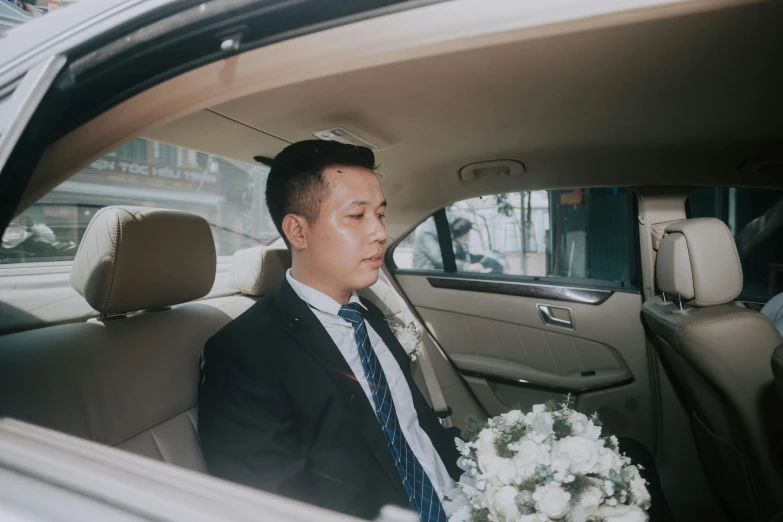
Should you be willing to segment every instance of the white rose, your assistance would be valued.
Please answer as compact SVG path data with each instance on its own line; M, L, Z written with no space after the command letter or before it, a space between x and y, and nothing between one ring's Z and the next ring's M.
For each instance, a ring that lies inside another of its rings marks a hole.
M537 404L532 407L532 413L540 413L545 411L546 407L544 404Z
M600 438L602 429L601 427L594 424L591 419L586 425L584 431L581 435L583 437L592 440L597 440Z
M620 505L614 506L602 505L598 511L598 516L602 518L605 522L645 522L648 520L647 516L643 510L637 506L630 505Z
M640 475L637 466L628 466L626 469L631 472L632 476L630 484L630 491L634 498L635 504L645 510L649 508L651 503L651 498L644 479Z
M593 441L578 437L569 436L555 443L552 450L552 454L553 462L556 458L563 459L567 459L569 464L569 468L572 473L587 473L592 471L598 461L598 445Z
M511 424L517 424L523 422L525 418L525 416L521 411L517 410L512 410L500 416L508 423Z
M599 489L597 487L591 486L580 496L579 504L573 507L571 512L569 522L588 522L589 519L597 514L600 504L604 497L603 492Z
M492 499L492 505L501 522L516 522L520 515L515 499L519 492L515 487L509 486L505 486L497 490Z
M612 469L619 470L622 466L622 462L620 456L613 450L604 447L599 449L597 462L592 472L606 475L605 474Z
M570 474L570 459L565 456L561 455L556 455L552 454L551 459L551 467L553 471L554 475L554 479L557 481L564 481L565 477Z
M479 434L478 438L475 442L474 445L477 455L486 454L495 454L494 442L497 435L492 429L483 429Z
M551 519L560 519L569 513L569 507L570 495L559 486L553 483L546 484L548 485L538 487L532 496L536 501L536 509Z
M527 439L515 444L509 446L510 448L518 452L513 459L518 476L522 479L530 477L535 471L538 465L548 465L550 461L549 454L549 447L545 445L536 443L532 440Z
M468 522L471 518L470 514L470 510L467 506L459 509L450 515L447 522Z
M587 416L578 412L574 412L569 419L569 423L571 424L572 434L578 436L583 435L589 423L591 422Z
M529 414L527 419L531 429L527 436L529 438L537 443L541 443L552 434L552 429L554 421L551 413L543 411L536 413L534 408L535 413Z
M580 504L586 508L595 507L599 506L603 500L604 496L603 492L599 488L595 487L590 487L583 492L580 498Z
M479 435L479 440L476 442L478 466L485 478L495 485L501 484L506 485L510 484L515 477L516 473L516 468L514 462L510 459L499 457L495 451L494 442L498 436L493 430L485 429Z

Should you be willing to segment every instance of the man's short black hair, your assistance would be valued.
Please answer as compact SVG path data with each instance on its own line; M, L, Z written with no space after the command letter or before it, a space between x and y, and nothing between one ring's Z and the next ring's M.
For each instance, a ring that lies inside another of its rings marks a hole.
M275 226L288 245L288 241L282 229L283 218L288 214L302 215L309 223L313 223L318 217L321 202L326 196L328 187L324 181L323 172L327 167L336 166L358 167L375 170L374 153L369 148L344 144L338 142L317 140L306 140L289 145L274 158L266 185L266 201L269 212Z

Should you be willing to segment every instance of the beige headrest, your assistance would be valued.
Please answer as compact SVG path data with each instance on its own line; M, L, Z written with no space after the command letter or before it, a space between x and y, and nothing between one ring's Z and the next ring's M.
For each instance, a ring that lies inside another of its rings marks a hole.
M253 296L262 296L275 291L285 278L285 274L292 262L290 251L284 247L269 247L261 246L237 251L233 256L229 274L229 285L240 290L243 294Z
M216 252L209 224L202 217L179 211L139 207L114 206L101 209L92 219L79 246L70 275L70 283L94 309L102 313L121 313L158 308L187 302L205 296L213 287L216 269Z
M735 242L727 226L720 220L713 218L700 218L680 221L666 227L666 233L659 246L656 264L656 272L659 289L669 294L679 294L687 301L691 301L694 306L711 306L732 302L741 293L743 280L740 261Z

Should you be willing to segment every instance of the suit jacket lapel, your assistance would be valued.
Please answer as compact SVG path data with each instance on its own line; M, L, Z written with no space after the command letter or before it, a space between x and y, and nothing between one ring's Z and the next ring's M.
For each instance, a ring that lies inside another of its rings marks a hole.
M356 421L375 456L392 481L403 496L407 498L405 491L374 410L369 403L362 388L345 359L323 326L306 303L300 299L285 279L274 295L274 300L286 323L284 327L287 334L307 351L327 372L339 387Z

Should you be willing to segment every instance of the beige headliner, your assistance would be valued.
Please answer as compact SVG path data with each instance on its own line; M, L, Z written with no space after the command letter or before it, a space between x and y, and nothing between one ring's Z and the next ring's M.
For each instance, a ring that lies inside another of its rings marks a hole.
M137 134L250 162L255 154L273 156L289 142L311 138L314 131L343 124L384 146L377 153L390 206L391 234L400 232L437 207L470 196L513 190L578 186L724 184L775 186L783 184L772 169L752 174L737 172L737 165L748 158L783 154L783 78L780 72L783 31L778 30L783 11L780 3L696 0L568 21L542 8L536 16L521 17L521 2L451 2L382 17L297 38L202 67L150 89L93 120L49 147L19 208L23 209L80 168ZM528 174L518 178L489 177L463 183L456 173L469 162L513 157L527 164Z

